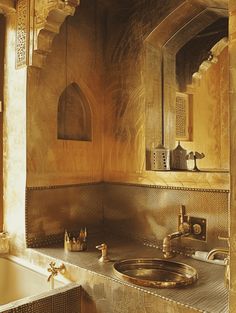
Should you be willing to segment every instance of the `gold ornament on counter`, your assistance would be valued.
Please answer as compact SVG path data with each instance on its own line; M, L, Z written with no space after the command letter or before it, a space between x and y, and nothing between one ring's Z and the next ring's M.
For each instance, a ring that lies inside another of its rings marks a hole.
M87 249L87 231L86 226L83 230L81 227L81 229L78 236L77 237L72 234L69 234L66 229L65 231L64 240L64 250L66 251L75 252L82 251L86 251Z

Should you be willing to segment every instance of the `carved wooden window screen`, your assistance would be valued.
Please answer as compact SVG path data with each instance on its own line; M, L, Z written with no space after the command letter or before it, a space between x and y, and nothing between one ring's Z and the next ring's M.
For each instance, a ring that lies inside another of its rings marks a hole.
M176 95L176 140L183 141L190 141L191 139L191 129L190 120L191 122L190 115L190 110L189 95L184 93L177 92Z

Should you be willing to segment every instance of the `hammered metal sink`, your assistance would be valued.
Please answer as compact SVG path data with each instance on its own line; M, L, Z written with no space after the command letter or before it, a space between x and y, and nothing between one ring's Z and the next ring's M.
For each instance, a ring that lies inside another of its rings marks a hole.
M116 262L113 266L115 273L118 277L135 284L140 286L160 288L174 288L189 285L193 283L198 279L198 275L196 269L190 266L183 263L174 262L160 259L152 259L145 258L141 259L129 259Z

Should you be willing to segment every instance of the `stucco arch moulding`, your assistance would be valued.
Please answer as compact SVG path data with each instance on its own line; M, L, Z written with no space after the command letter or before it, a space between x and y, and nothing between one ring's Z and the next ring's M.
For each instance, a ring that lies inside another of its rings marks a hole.
M175 129L175 101L176 89L169 86L175 86L175 75L171 75L175 72L175 59L177 51L183 46L192 38L197 34L219 18L228 16L228 0L191 0L184 0L160 21L158 25L153 25L153 29L146 34L144 42L145 50L145 64L150 64L150 60L154 58L159 61L160 67L155 71L161 73L161 80L158 87L154 78L152 82L159 91L158 98L153 100L152 90L150 88L150 78L154 77L153 71L153 67L147 66L145 70L145 84L147 100L146 111L146 145L147 160L149 158L148 154L151 148L161 143L173 149L175 144L173 133ZM158 111L162 111L162 125L159 125L153 117L158 116ZM165 125L168 125L169 132L163 131ZM161 128L162 136L154 137L153 134L159 134ZM149 168L148 163L146 168Z
M74 14L76 8L80 2L79 0L18 0L16 3L16 14L17 18L16 33L17 33L16 40L16 68L18 68L29 65L41 68L43 66L46 56L50 53L53 39L60 32L60 28L66 17Z
M80 5L80 0L39 0L35 1L31 0L31 4L29 9L30 23L29 21L30 34L31 38L29 40L29 60L28 64L36 67L41 68L44 64L45 59L47 55L51 52L51 48L53 40L60 30L60 28L67 16L73 16L75 12L76 7Z
M7 15L7 14L15 12L15 10L14 1L12 0L0 0L0 14Z
M218 57L225 48L228 47L228 38L224 37L213 46L211 50L212 54L212 59L203 61L199 68L197 72L193 73L192 78L192 83L187 86L187 91L190 90L191 90L192 93L195 89L195 87L199 85L202 78L202 76L205 72L209 70L210 67L218 62Z

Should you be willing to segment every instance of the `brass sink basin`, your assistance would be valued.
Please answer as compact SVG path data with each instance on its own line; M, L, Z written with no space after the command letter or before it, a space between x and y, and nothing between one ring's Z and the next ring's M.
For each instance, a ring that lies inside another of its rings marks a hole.
M188 265L181 263L175 262L159 259L154 259L145 258L141 259L129 259L116 262L113 266L115 273L118 277L123 279L134 284L147 287L164 288L172 288L184 286L189 285L193 283L198 279L198 275L196 269Z

